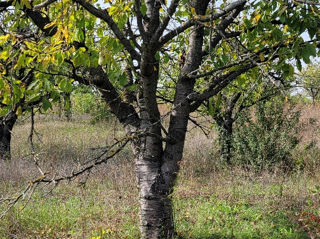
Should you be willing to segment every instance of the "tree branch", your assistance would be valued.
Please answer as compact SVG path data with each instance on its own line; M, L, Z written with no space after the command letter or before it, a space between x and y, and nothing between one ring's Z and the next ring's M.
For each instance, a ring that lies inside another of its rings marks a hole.
M314 1L304 0L293 0L293 2L295 2L305 4L311 5L320 6L320 3Z
M83 7L89 12L95 16L106 22L111 29L112 31L124 47L129 53L134 60L140 61L141 56L140 55L132 46L129 40L125 38L125 36L118 26L114 21L112 17L108 14L107 10L102 10L97 8L88 2L84 0L72 0L75 2L79 4Z
M172 30L165 35L161 37L160 36L159 43L159 47L163 46L165 44L176 36L183 32L194 25L195 25L196 21L192 19L189 20L178 27L177 28Z
M112 84L103 70L102 67L77 69L73 65L71 61L67 62L72 65L73 69L73 73L72 77L77 81L83 84L90 85L94 85L101 93L103 98L109 106L112 112L124 126L130 125L137 128L140 124L140 120L138 115L133 106L130 104L121 100L121 98L116 89Z
M167 11L167 15L164 19L154 35L152 39L153 42L157 41L163 33L167 26L168 26L169 22L176 10L179 4L180 0L172 0L172 1Z
M45 28L45 26L51 22L48 16L43 16L39 10L27 9L25 11L27 16L32 19L32 20L37 27L39 28L44 32L46 36L53 36L57 31L57 27L56 25L50 26L52 27Z
M208 22L216 20L221 17L227 14L240 6L244 5L247 1L248 0L239 0L232 3L227 6L220 12L219 13L215 13L208 17L202 17L196 20L195 19L191 19L187 21L183 24L167 33L166 35L162 36L159 40L159 45L161 46L163 45L187 29L196 24L197 21L204 22Z
M145 34L145 30L143 24L143 16L140 10L141 5L141 1L139 0L135 0L135 5L134 10L136 14L137 18L137 24L141 35L143 40L147 40L144 38L146 37Z
M214 48L226 34L225 31L225 29L233 23L235 19L240 13L243 10L245 3L243 3L236 8L225 18L219 23L215 30L217 33L217 35L213 38L215 39L210 39L210 49Z
M188 98L191 102L193 101L190 106L192 112L196 110L202 103L204 101L215 95L228 85L231 82L235 79L242 74L255 67L256 65L255 63L251 63L244 66L240 69L235 71L230 72L217 78L212 81L208 89L206 90L201 94L194 94L188 97Z
M33 9L36 10L41 10L39 9L44 8L57 1L58 0L47 0L43 2L34 6Z

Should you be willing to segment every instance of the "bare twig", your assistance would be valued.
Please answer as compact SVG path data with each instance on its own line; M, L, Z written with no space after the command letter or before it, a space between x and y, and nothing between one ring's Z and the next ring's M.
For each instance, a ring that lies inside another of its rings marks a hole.
M51 191L62 181L70 181L87 172L89 174L90 171L97 166L103 163L105 163L119 153L130 141L135 140L137 136L126 136L109 147L97 157L92 161L91 160L88 164L77 170L73 170L69 175L58 177L54 176L49 178L49 172L44 172L40 169L41 176L30 181L24 189L23 191L12 197L4 198L0 198L0 204L5 203L9 206L5 210L0 213L0 219L4 217L9 210L15 206L18 202L22 200L27 196L28 196L27 200L23 207L24 208L29 201L33 194L36 188L40 185L44 184L48 185L53 184L54 186Z

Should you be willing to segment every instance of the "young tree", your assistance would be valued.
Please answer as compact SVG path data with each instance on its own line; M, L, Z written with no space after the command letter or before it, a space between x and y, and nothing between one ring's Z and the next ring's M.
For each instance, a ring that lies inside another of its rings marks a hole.
M270 100L273 97L281 95L289 89L290 89L290 81L294 78L284 79L286 77L277 77L270 73L267 74L268 78L265 76L259 76L247 74L244 74L231 84L209 100L208 104L207 111L212 117L218 129L218 140L219 142L221 159L227 164L231 164L233 133L234 124L237 120L242 112L261 102Z
M171 195L179 169L178 164L182 157L189 116L204 102L218 93L238 77L247 72L267 72L271 69L278 71L291 71L292 67L287 63L287 59L295 58L301 64L300 60L309 61L310 55L316 55L315 36L318 30L318 11L317 4L308 5L296 0L251 1L247 0L227 1L193 0L172 0L168 2L156 0L135 0L129 1L108 0L103 4L95 1L75 0L54 1L56 0L36 1L21 0L17 1L1 2L0 8L5 9L15 8L16 14L25 14L25 18L19 20L19 24L37 26L49 37L27 45L27 54L22 52L21 57L34 59L24 64L50 74L70 68L70 76L81 83L95 85L132 140L132 147L135 154L135 161L140 207L140 229L142 238L173 238L174 228L171 201ZM158 108L159 98L172 102L170 114L161 115ZM165 85L169 86L174 95L173 99L168 99L156 93ZM38 14L52 20L49 24L40 24L33 15ZM305 42L301 35L305 30L310 33L311 41ZM165 117L170 117L169 128L165 127L162 123ZM170 75L169 69L174 69L175 74Z

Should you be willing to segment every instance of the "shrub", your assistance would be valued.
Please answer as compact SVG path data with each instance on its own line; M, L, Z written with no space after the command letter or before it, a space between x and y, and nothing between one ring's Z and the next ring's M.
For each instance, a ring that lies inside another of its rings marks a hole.
M295 110L292 105L287 107L285 101L278 98L276 98L269 101L259 103L251 112L247 111L242 114L236 124L233 141L233 157L235 162L247 167L252 167L259 171L263 169L270 169L275 166L283 166L287 169L291 169L294 166L293 153L299 142L298 134L298 130L300 111Z
M94 89L90 88L79 87L72 95L71 97L72 103L72 109L73 113L78 114L90 114L91 116L92 122L94 123L98 121L110 119L109 118L111 114L106 104L100 96Z

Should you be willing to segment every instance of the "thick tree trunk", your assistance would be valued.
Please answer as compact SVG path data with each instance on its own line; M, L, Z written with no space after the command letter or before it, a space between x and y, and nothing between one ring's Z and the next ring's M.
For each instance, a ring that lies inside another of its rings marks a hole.
M147 239L172 238L174 233L171 202L165 182L161 171L162 157L163 153L162 144L162 140L156 136L142 136L133 145L136 158L135 162L136 170L137 183L139 191L140 215L140 227L141 237ZM147 134L156 135L161 135L159 127L155 124L150 124L150 120L148 112L142 110L140 113L141 122L140 127L140 131L147 131ZM144 101L142 98L139 105L144 105Z
M11 112L5 117L0 118L0 160L7 160L11 159L10 145L11 141L11 132L16 121L17 117L15 113L13 112Z
M145 136L141 137L135 145L136 157L136 172L139 191L140 215L140 225L141 237L147 239L172 238L174 233L171 202L168 196L168 191L161 170L162 159L163 151L161 135L161 128L160 115L155 96L158 77L158 63L154 56L154 52L150 49L145 48L145 52L142 56L141 67L142 76L141 79L144 85L144 89L142 93L143 97L139 100L141 125L140 126L140 131L145 132Z
M140 225L141 237L146 239L173 238L174 232L174 228L172 212L171 200L169 197L168 191L165 186L165 182L162 174L160 171L160 163L161 158L151 160L140 154L136 159L137 178L138 182L139 192L140 214Z

